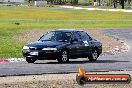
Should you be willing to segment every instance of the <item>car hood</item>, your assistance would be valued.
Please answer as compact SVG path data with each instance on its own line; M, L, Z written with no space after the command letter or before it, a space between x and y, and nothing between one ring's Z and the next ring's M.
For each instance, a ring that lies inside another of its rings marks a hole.
M34 41L36 42L32 42L28 44L26 44L26 46L33 47L55 47L59 45L64 44L64 42L52 41Z

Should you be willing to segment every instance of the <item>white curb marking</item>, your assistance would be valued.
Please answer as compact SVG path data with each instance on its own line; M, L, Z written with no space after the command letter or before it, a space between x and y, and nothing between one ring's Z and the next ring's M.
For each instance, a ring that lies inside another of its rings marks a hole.
M20 62L27 61L23 58L9 58L8 61L11 62Z
M84 8L80 7L68 6L61 6L59 7L64 8L74 9L81 10L91 10L89 11L96 10L103 11L107 11L120 12L132 12L132 10L119 9L106 9L94 8Z

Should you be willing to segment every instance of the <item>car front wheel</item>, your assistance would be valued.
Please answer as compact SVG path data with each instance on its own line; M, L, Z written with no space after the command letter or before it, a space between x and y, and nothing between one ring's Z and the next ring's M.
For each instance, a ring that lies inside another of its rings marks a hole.
M30 58L26 58L26 61L29 63L33 63L37 60L36 59Z
M90 62L91 61L96 61L99 55L98 56L98 52L95 48L95 50L93 50L92 54L88 56Z
M66 50L63 50L61 54L60 58L57 59L59 63L64 63L69 62L68 53Z

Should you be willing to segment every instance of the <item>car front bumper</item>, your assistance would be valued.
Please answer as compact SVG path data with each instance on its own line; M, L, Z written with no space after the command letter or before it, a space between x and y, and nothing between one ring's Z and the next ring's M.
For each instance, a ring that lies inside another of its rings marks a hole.
M22 50L22 53L24 57L29 58L33 58L41 60L45 60L43 59L48 60L55 60L55 59L60 57L61 54L60 51L51 51L37 50Z

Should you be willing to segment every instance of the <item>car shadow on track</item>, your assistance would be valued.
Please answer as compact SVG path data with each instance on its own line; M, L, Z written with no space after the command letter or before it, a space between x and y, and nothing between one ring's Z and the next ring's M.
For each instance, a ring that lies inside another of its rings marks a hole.
M82 60L84 61L69 61L69 63L64 63L52 62L48 62L42 63L38 62L33 64L80 64L93 63L114 63L121 62L122 63L127 62L131 62L129 61L125 61L111 60L98 60L93 62L86 60Z

